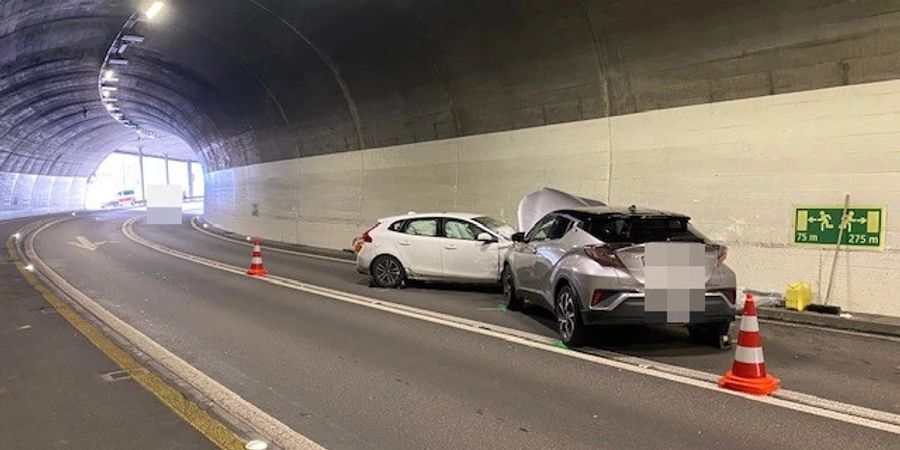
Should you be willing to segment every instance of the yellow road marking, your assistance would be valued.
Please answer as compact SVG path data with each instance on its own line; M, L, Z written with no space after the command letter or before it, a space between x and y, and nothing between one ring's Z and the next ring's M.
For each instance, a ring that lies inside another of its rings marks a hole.
M157 398L178 416L187 422L218 447L224 450L236 450L244 448L245 442L220 421L212 417L195 403L186 398L163 379L145 368L127 352L114 342L98 328L78 313L66 302L60 298L32 273L26 269L10 237L7 241L7 248L18 270L23 276L54 308L64 318L138 383Z

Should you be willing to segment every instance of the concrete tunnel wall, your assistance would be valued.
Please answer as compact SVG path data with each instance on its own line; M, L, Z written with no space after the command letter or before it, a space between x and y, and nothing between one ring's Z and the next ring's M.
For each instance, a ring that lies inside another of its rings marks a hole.
M730 245L729 264L737 271L740 286L781 292L789 281L809 281L818 292L826 286L833 251L793 247L793 205L841 205L846 191L855 205L885 205L889 212L900 208L900 81L889 81L669 109L460 138L287 160L207 173L205 217L224 228L273 239L336 248L348 248L352 238L381 217L413 211L469 211L502 216L514 223L515 209L522 196L546 185L621 205L637 204L686 212L705 233ZM836 270L833 303L852 311L900 315L900 303L892 293L900 289L896 271L900 264L900 223L889 215L884 252L842 251Z
M783 223L786 200L773 192L780 183L807 182L793 192L836 204L845 190L861 196L880 191L874 203L888 204L897 187L893 129L871 134L867 127L884 113L876 96L850 95L900 77L900 0L690 0L686 1L534 0L516 2L481 0L251 1L172 0L159 22L139 24L135 31L147 39L127 50L128 66L118 68L118 104L128 118L150 133L182 139L209 169L209 213L240 231L342 248L377 216L415 209L473 209L510 215L520 195L546 184L618 202L640 202L691 213L707 229L735 246L731 259L749 286L781 290L790 273L815 282L818 274L805 258L817 252L787 248L784 226L756 225L757 218L733 205L753 205L769 223ZM7 0L0 9L0 173L86 178L107 153L135 141L135 133L112 120L98 102L97 79L102 57L127 17L142 6L139 0L62 0L54 2ZM896 311L896 303L859 294L896 253L891 233L886 253L853 253L847 256L845 301L856 310ZM803 256L805 262L773 275L759 269L782 252ZM773 104L812 94L810 109ZM46 183L27 179L5 191L22 193ZM736 187L732 179L756 182L749 191ZM258 203L259 218L251 215L250 203ZM827 152L826 163L808 159ZM841 149L859 153L851 160ZM866 187L877 176L879 188ZM783 171L808 172L797 177Z
M84 198L86 187L86 178L78 177L54 176L0 172L0 220L4 220L21 217L82 209L84 205Z

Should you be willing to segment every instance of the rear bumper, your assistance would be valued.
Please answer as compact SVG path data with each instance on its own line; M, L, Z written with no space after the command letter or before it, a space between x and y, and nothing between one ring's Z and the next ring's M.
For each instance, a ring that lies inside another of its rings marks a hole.
M374 258L374 249L369 245L363 244L360 250L357 254L356 261L356 270L361 274L368 274L370 273L369 269L371 262Z
M649 312L644 310L644 294L637 292L623 292L605 299L594 309L582 311L583 322L588 325L608 324L613 325L624 324L667 324L667 314L663 312ZM719 323L733 321L735 316L735 307L722 292L706 292L704 311L691 311L688 324Z

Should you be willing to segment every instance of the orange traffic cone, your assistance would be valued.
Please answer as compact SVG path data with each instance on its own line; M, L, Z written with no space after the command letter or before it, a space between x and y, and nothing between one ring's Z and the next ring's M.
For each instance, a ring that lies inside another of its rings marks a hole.
M263 276L267 275L267 271L263 264L261 250L259 243L259 239L255 239L254 246L251 258L251 263L249 268L247 272L248 275L257 276Z
M746 294L743 315L741 320L737 346L732 369L719 379L718 385L725 388L756 395L767 395L779 389L780 380L770 375L766 372L755 304L752 294Z

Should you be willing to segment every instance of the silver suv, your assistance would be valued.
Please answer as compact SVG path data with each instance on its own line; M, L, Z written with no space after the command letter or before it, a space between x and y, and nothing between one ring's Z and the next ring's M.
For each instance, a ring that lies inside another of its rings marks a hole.
M668 212L634 207L620 208L593 206L557 210L543 216L526 232L513 235L514 246L506 256L501 277L508 310L521 310L527 301L548 309L556 314L560 338L568 346L584 345L591 324L686 324L693 339L709 340L722 347L728 346L728 328L735 315L735 273L723 263L727 248L713 243L692 227L688 216Z

